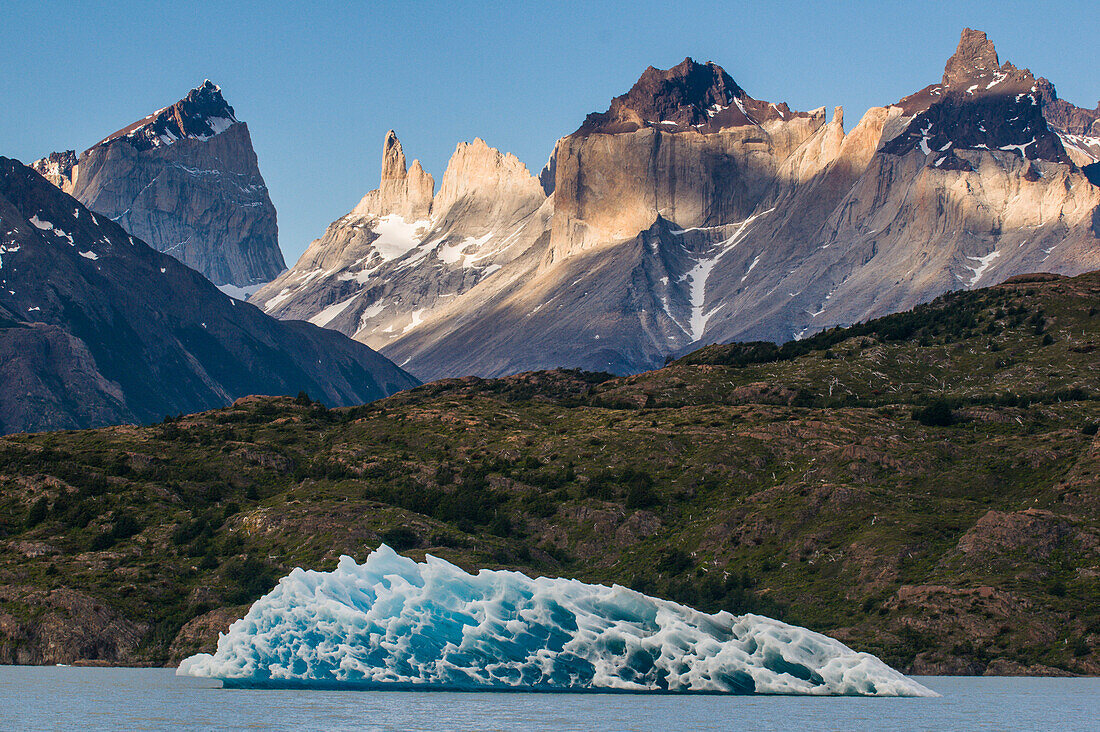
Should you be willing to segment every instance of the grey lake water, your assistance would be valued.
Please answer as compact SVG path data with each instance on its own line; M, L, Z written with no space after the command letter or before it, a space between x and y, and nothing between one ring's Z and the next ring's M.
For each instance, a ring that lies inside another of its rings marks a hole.
M1015 730L1100 731L1100 678L918 677L919 681L943 695L933 699L694 696L652 695L228 690L211 681L175 677L172 669L149 669L0 666L0 730L200 730L223 729L330 730L800 730Z

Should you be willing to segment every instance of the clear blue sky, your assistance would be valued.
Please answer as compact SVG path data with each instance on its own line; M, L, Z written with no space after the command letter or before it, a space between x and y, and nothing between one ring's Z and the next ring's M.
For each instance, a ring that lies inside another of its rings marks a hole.
M381 143L386 129L395 128L410 159L418 157L438 181L457 142L480 136L491 145L514 153L537 174L558 137L574 131L588 112L605 110L612 97L626 91L648 64L665 68L688 56L721 64L751 96L805 109L843 105L849 130L869 106L887 104L938 79L964 25L986 30L1002 57L1054 81L1063 99L1091 108L1100 96L1096 51L1100 32L1100 7L1095 0L1052 2L866 2L695 2L690 0L581 3L561 2L502 3L354 2L68 2L5 0L0 8L0 154L28 162L53 150L86 148L114 130L172 102L207 77L216 82L251 131L261 167L279 215L281 245L289 264L336 218L348 211L378 181Z

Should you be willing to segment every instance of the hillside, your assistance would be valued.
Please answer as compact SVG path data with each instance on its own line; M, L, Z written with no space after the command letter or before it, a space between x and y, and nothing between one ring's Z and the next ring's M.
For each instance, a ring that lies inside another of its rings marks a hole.
M780 346L767 343L707 347L659 370L623 378L573 371L528 373L491 381L470 377L432 383L362 407L332 410L303 398L247 398L227 408L150 425L0 438L0 663L108 662L160 664L210 646L220 630L292 566L331 569L342 552L361 560L380 540L417 559L428 551L469 569L493 567L622 584L709 610L758 611L827 633L913 673L1100 673L1100 361L1100 273L1074 277L1026 276L989 289L947 295L915 310Z

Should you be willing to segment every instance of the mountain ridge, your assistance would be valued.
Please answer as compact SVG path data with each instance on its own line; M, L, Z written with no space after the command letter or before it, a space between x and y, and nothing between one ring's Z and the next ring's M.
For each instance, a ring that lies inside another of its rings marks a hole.
M1050 127L1041 113L1040 81L1000 59L984 34L967 29L943 73L950 89L934 84L896 104L870 110L848 134L839 107L830 118L821 110L703 133L648 124L616 133L584 133L560 139L551 158L554 175L550 240L537 266L498 285L488 278L383 349L424 378L468 372L491 376L554 364L596 369L644 369L704 343L746 339L784 340L910 307L947 291L1041 269L1071 274L1100 268L1100 250L1092 221L1100 201L1089 176L1087 145L1074 145L1068 134ZM575 323L533 320L550 300L557 310L563 298L572 300ZM619 269L614 292L584 274ZM652 254L640 259L627 254L643 243ZM575 276L548 274L557 266L576 270ZM976 74L986 82L973 90ZM583 254L589 264L569 261ZM1003 116L1000 127L987 121Z
M0 397L0 432L74 428L122 422L151 422L170 414L215 406L255 392L311 393L334 404L353 404L384 396L417 382L371 349L309 324L273 321L251 305L232 300L197 272L151 248L113 222L100 217L17 161L0 157L0 314L0 348L5 387Z

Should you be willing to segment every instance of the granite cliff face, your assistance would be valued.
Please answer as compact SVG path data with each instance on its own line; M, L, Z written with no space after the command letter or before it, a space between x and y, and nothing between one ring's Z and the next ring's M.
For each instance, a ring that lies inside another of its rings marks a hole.
M555 149L555 200L549 261L558 261L580 251L625 241L652 225L657 215L684 227L700 227L745 219L774 178L778 166L826 122L824 109L809 113L793 112L786 105L753 100L721 68L712 63L702 65L688 59L666 72L649 67L628 94L615 99L606 113L590 115L576 133L560 140Z
M35 168L94 212L119 223L126 231L199 271L217 285L246 288L270 281L286 268L278 244L276 213L259 170L246 123L238 121L217 86L207 81L178 102L124 128L83 152L75 163L70 165L72 153L56 154L35 163Z
M686 60L670 70L647 69L634 87L558 142L537 183L523 171L524 213L537 206L537 216L494 218L493 238L513 243L497 267L465 280L413 317L372 328L370 319L336 325L370 343L422 378L470 374L494 376L531 369L570 366L623 373L651 369L670 356L707 343L758 339L782 341L912 307L951 290L987 286L1017 274L1040 271L1074 274L1100 268L1100 138L1095 137L1097 113L1058 100L1053 84L1001 60L984 32L965 30L941 80L893 104L872 109L848 132L842 110L798 112L783 104L755 100L718 66ZM343 302L313 282L349 276L331 272L324 253L337 251L333 229L355 223L338 221L295 268L315 302L283 311L277 298L295 291L269 288L264 307L281 317L317 317L329 303ZM370 303L379 312L440 281L420 254L405 259L415 278L386 276ZM472 207L449 221L461 230L486 230L487 212ZM440 220L440 192L416 242L434 242L427 229ZM488 186L456 168L452 180L466 179L471 190ZM540 205L535 185L548 195Z
M448 302L506 266L547 232L546 196L539 183L515 156L502 154L479 139L457 145L442 180L439 192L434 194L434 181L415 160L409 169L397 137L391 130L384 139L381 187L367 193L353 211L330 225L322 238L314 240L295 266L251 297L250 301L276 317L304 319L342 332L378 349L385 346L423 321Z
M29 168L6 158L0 158L0 351L0 433L77 428L125 422L150 422L171 414L221 406L247 394L296 394L302 390L330 405L359 404L413 386L417 382L386 359L339 334L302 323L283 323L268 317L253 306L228 298L197 272L156 251L53 186Z

